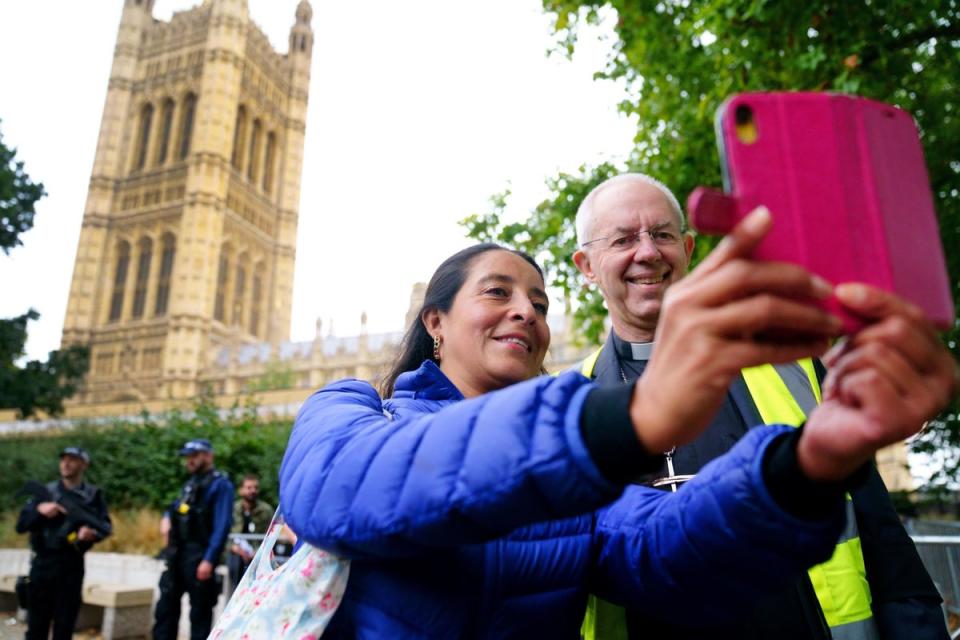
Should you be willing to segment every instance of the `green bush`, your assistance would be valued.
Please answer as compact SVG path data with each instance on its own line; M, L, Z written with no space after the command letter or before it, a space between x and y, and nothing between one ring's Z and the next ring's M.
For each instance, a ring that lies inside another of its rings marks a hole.
M71 430L0 438L0 511L19 508L25 498L16 498L15 494L27 480L49 481L58 477L58 453L64 446L76 444L88 450L93 458L86 478L104 489L111 507L165 509L177 495L187 476L177 452L186 441L193 438L208 438L214 444L216 467L229 474L235 486L246 472L260 475L262 498L275 505L277 500L279 467L291 429L291 421L265 421L258 419L254 408L236 408L223 417L210 403L202 401L192 413L174 412L158 417L142 416L142 422L119 422L111 426L80 425Z

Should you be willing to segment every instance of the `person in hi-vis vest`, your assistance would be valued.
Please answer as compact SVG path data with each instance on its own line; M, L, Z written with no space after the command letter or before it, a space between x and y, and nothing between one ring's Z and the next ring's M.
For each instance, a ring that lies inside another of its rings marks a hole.
M651 638L778 639L834 638L839 640L948 639L940 597L890 503L889 496L875 468L869 468L861 485L848 498L848 523L831 560L810 570L809 575L785 593L774 593L749 616L732 625L717 626L697 615L697 604L691 601L689 618L661 620L655 614L622 608L598 595L591 596L582 631L585 640L610 640ZM655 347L655 336L666 291L686 274L694 244L676 197L664 184L648 176L634 173L615 176L595 187L582 201L576 219L578 249L572 259L587 281L599 288L609 311L611 330L602 346L578 366L585 376L607 383L628 383L641 376ZM732 384L711 425L700 438L665 455L661 471L646 478L649 484L674 492L708 462L724 453L753 425L775 423L801 425L820 400L823 364L807 360L793 363L761 366L743 370Z

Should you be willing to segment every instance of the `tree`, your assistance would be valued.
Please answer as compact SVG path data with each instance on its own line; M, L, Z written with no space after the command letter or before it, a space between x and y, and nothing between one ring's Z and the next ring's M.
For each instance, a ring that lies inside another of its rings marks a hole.
M22 417L29 417L39 408L54 416L63 412L63 400L73 395L88 367L88 349L77 344L64 350L51 351L46 362L31 360L21 367L15 363L23 356L27 333L26 327L29 320L39 319L39 314L33 309L16 318L0 320L0 407L17 409Z
M10 319L0 319L0 408L15 408L24 417L30 416L39 408L55 416L63 411L63 400L73 395L88 367L89 354L87 347L77 346L50 352L46 362L34 360L18 366L18 361L24 356L28 322L39 318L39 314L32 309L23 315ZM23 169L23 163L15 160L16 151L5 146L0 134L0 246L7 255L12 248L22 244L19 235L33 227L36 201L45 195L43 184L33 182Z
M627 95L618 107L625 114L635 116L638 123L633 149L624 166L583 166L576 172L547 179L552 196L538 205L524 223L504 224L502 216L508 193L494 195L489 212L470 216L463 222L472 238L505 242L542 258L550 283L562 289L586 340L596 342L602 331L603 308L596 293L584 290L570 260L574 247L573 219L578 203L591 187L613 173L629 169L642 171L664 180L682 199L697 185L719 185L720 177L713 128L714 113L725 98L737 92L760 90L818 90L854 93L899 106L913 114L921 132L956 304L960 304L960 104L960 4L955 0L819 0L801 3L780 0L543 0L544 10L553 17L554 54L573 55L581 25L612 22L616 38L610 57L595 77L624 83ZM955 402L913 445L918 452L945 446L960 448L960 406ZM960 455L945 460L935 479L935 485L959 476ZM952 353L959 354L960 322L944 338ZM699 238L694 263L707 253L716 240Z
M3 143L2 133L0 133L0 247L8 256L11 249L23 243L19 239L20 234L32 229L35 212L34 203L45 195L43 184L33 183L23 169L23 163L15 160L16 150L8 148Z

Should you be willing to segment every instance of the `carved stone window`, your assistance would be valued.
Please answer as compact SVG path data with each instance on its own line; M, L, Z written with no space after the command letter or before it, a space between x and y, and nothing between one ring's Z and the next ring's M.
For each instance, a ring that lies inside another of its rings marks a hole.
M114 278L114 282L109 315L109 321L116 321L120 319L122 313L124 297L124 291L129 267L130 255L130 244L125 241L121 241L118 246Z
M259 119L255 119L253 123L250 142L247 172L248 179L253 183L256 183L259 173L259 161L262 125Z
M276 141L276 137L274 132L270 132L267 136L266 141L266 145L264 157L264 166L262 187L264 191L269 194L272 190L272 186L274 170L274 161Z
M215 297L214 319L223 322L225 318L226 299L229 276L230 258L230 246L224 245L221 250L218 269L217 280L217 287Z
M166 162L172 129L174 106L173 100L168 98L164 101L161 111L161 128L158 152L157 153L157 165L161 166Z
M136 275L134 293L132 313L132 318L142 318L146 304L149 275L152 256L152 241L148 238L142 238L139 244L139 251L137 271Z
M159 316L165 315L168 305L176 246L176 240L172 233L168 233L163 236L162 243L162 250L160 268L157 287L154 315Z
M152 105L148 103L143 106L140 113L140 122L135 159L135 170L142 170L145 165L148 151L150 134L154 109Z
M245 305L246 271L245 263L248 261L246 255L243 255L238 258L234 283L233 310L231 320L232 325L242 326L244 317Z
M240 105L237 112L233 144L231 163L238 171L242 171L243 154L246 135L247 119L245 106Z
M195 94L189 92L184 99L182 110L178 157L178 159L185 159L190 150L192 133L194 123L197 99Z
M253 336L260 337L260 311L262 303L263 285L263 275L264 267L262 262L255 267L252 279L251 288L251 307L249 331Z

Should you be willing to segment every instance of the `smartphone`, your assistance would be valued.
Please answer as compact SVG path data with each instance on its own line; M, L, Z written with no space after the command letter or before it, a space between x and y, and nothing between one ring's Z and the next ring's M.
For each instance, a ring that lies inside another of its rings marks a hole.
M692 227L706 233L725 233L756 206L765 205L774 219L771 231L754 252L754 259L797 263L833 283L860 281L891 291L917 304L938 327L947 328L953 325L954 309L922 147L912 116L899 108L860 97L832 93L776 92L738 94L726 100L715 115L725 193L699 186L687 200ZM833 299L818 304L841 318L847 331L852 332L863 326L863 320L848 313Z

